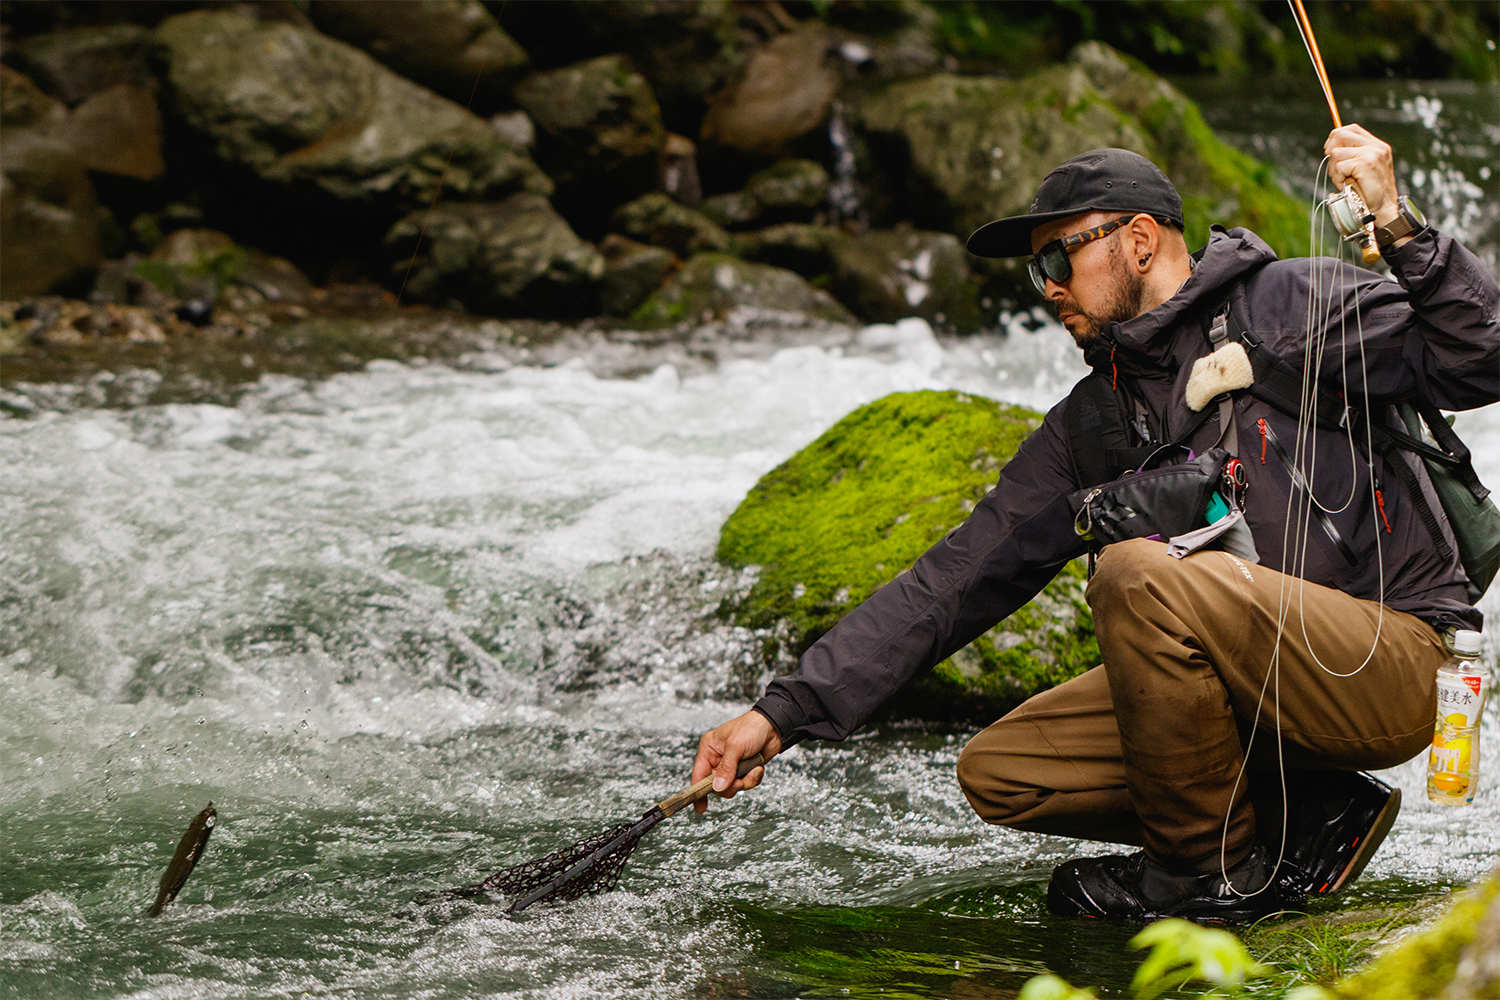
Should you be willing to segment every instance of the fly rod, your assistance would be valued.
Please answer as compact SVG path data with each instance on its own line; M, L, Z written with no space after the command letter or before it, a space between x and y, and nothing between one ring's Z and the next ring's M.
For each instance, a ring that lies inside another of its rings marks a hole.
M1374 234L1375 217L1369 210L1357 188L1350 182L1345 184L1344 190L1329 196L1324 203L1336 228L1346 242L1359 243L1362 260L1367 264L1373 263L1381 255ZM1323 91L1335 128L1342 127L1342 122L1323 60L1302 0L1289 0L1297 26Z

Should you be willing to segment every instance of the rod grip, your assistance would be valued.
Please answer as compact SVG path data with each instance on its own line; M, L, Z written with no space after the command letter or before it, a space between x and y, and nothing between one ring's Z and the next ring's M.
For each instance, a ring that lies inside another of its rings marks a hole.
M657 804L665 816L671 816L684 807L706 796L713 787L713 774L706 777ZM764 764L764 760L760 754L740 760L737 770L737 777L742 778L752 770Z

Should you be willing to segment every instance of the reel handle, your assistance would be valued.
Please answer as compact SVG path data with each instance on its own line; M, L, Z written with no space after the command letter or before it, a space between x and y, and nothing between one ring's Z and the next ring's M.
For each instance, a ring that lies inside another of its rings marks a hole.
M1347 183L1342 191L1325 198L1324 204L1335 227L1346 242L1356 242L1360 244L1360 254L1364 263L1371 264L1380 257L1380 251L1374 235L1374 216L1369 211L1358 189L1351 183Z
M668 818L684 807L706 796L712 788L714 775L710 775L656 804ZM763 765L764 761L761 755L757 754L741 760L737 769L737 777L742 778L755 768Z

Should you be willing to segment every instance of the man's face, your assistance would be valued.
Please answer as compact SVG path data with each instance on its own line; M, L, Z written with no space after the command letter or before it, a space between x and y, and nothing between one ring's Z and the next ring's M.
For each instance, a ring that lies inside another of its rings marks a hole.
M1129 231L1128 227L1072 249L1070 256L1073 274L1062 284L1047 278L1044 295L1053 305L1061 322L1081 349L1098 340L1108 323L1128 321L1141 313L1146 291L1144 277L1129 266L1122 242ZM1033 252L1050 242L1119 218L1119 213L1091 212L1077 215L1042 226L1033 231L1031 240Z

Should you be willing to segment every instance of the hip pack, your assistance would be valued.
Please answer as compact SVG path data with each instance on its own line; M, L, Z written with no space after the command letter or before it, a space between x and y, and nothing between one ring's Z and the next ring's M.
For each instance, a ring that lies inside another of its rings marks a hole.
M1375 450L1386 456L1442 559L1451 559L1456 550L1443 524L1452 532L1471 603L1477 603L1500 570L1500 511L1473 469L1470 453L1436 405L1417 396L1395 402L1403 427L1393 427L1372 419L1368 427ZM1130 404L1108 376L1097 371L1081 379L1070 392L1067 409L1069 445L1078 483L1104 484L1130 472L1163 446L1159 443L1135 445L1129 418ZM1214 343L1226 336L1244 345L1255 378L1247 391L1280 412L1296 417L1301 411L1303 374L1301 368L1275 354L1250 330L1245 320L1244 287L1238 284L1213 319ZM1369 409L1357 400L1344 401L1319 383L1314 417L1323 428L1347 430ZM1419 457L1441 508L1441 516L1433 510L1416 470L1395 453L1402 450ZM1206 405L1170 445L1180 445L1191 438L1214 410ZM1324 526L1347 559L1352 555L1325 519Z

